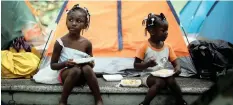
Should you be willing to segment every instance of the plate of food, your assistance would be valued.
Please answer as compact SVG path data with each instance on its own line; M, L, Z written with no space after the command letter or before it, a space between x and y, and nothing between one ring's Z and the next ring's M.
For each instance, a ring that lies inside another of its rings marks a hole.
M125 80L121 80L120 85L124 87L138 87L142 84L141 80L137 79L123 79Z
M169 69L160 69L162 70L158 70L150 73L154 76L161 77L168 77L172 76L175 72L173 70Z
M74 59L74 62L78 64L89 63L94 61L94 57L88 57L90 58L86 58Z

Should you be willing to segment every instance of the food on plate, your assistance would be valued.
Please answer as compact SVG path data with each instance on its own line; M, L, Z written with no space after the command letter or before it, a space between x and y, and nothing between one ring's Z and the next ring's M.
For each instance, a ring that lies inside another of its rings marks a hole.
M133 79L124 79L126 80L121 80L121 85L123 86L136 87L140 86L141 84L141 80Z

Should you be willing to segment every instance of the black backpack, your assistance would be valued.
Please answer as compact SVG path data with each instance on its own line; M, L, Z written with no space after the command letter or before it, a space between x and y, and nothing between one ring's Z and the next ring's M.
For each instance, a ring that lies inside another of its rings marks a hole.
M206 78L216 81L218 76L224 75L226 74L228 69L233 68L233 46L231 43L224 41L220 40L208 41L197 40L192 42L191 42L188 47L188 48L194 64L197 70L197 76L200 78Z

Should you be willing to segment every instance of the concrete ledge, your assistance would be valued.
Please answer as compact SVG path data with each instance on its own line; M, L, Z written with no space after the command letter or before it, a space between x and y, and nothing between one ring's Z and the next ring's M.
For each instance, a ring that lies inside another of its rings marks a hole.
M2 79L1 82L1 100L6 103L10 102L14 102L21 105L57 105L61 95L62 89L62 85L52 85L38 84L28 79ZM144 98L148 90L149 89L145 87L133 88L119 87L119 82L106 82L103 78L98 78L98 82L100 87L101 95L105 104L106 105L138 105ZM184 99L190 104L196 100L200 94L207 90L212 86L212 82L204 80L189 78L176 78L182 89ZM75 87L73 91L68 100L68 104L73 105L94 105L94 99L87 85L83 87ZM175 100L174 99L167 90L164 90L158 94L153 100L150 104L163 105L174 105Z
M13 96L13 99L16 104L17 105L58 105L59 100L61 95L60 93L33 93L17 92L11 95L8 93L3 92L1 96L3 102L8 103L12 98ZM144 99L145 95L146 94L101 94L102 97L105 105L138 105ZM73 105L94 105L94 99L92 95L93 94L89 94L82 93L78 94L71 94L69 97L68 104ZM169 95L163 95L159 94L152 100L151 105L174 105L175 101L173 96ZM194 102L198 97L198 95L184 95L184 98L189 104Z
M59 85L52 85L38 84L28 79L2 79L1 82L1 91L24 92L62 92L62 86L58 84ZM212 84L212 82L205 80L196 79L192 78L176 78L177 81L181 87L183 93L200 94L209 89ZM107 82L102 78L98 78L98 81L100 88L101 93L145 93L149 90L146 87L132 88L123 87L119 87L119 82ZM75 87L73 90L74 93L90 93L90 90L88 86L84 86L83 88L81 87Z

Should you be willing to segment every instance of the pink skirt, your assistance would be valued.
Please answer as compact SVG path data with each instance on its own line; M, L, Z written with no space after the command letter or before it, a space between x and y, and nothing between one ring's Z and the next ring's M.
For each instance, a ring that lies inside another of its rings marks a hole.
M84 86L86 84L86 80L83 74L81 74L81 76L77 84L75 85L78 86ZM67 69L68 68L64 68L62 69L61 69L59 74L58 77L58 81L59 81L62 86L64 81L62 81L62 75L63 71Z
M67 68L63 68L63 70L62 68L58 76L58 79L61 85L63 84L62 77L62 72Z

